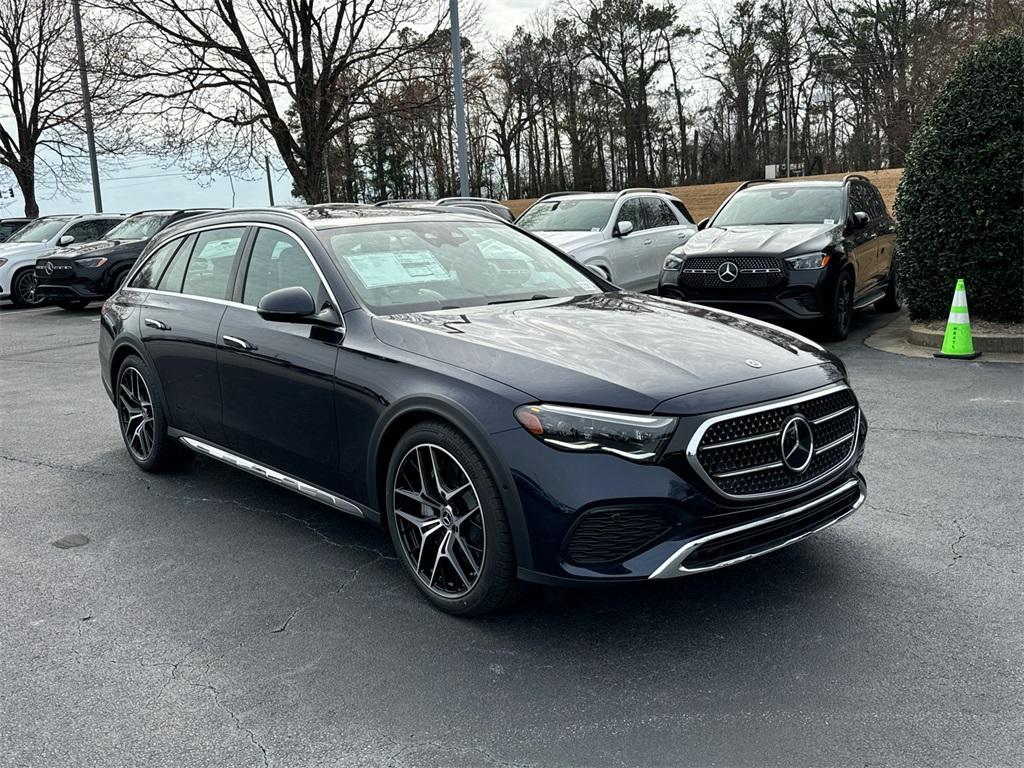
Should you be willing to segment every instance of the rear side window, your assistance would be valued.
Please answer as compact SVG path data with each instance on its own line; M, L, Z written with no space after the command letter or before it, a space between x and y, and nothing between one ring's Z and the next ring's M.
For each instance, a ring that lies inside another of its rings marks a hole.
M227 299L228 286L236 256L239 252L245 231L244 226L209 230L199 233L186 269L181 291L183 294L220 299Z
M243 296L243 303L256 307L263 296L279 288L297 286L304 287L318 303L322 300L320 278L306 253L294 238L280 231L261 228L257 233L246 272Z
M679 222L667 203L657 198L644 198L643 203L646 210L648 227L655 228L673 226L678 226Z
M873 187L868 187L870 198L870 215L874 218L883 218L888 215L885 204L877 188Z
M672 204L682 217L684 221L693 224L693 221L690 214L681 200L672 200Z
M142 266L131 280L130 287L150 289L155 288L158 280L168 262L181 244L182 240L173 240L155 249L146 259Z
M180 293L185 272L197 235L191 235L181 240L183 245L174 255L159 281L158 289L162 291Z

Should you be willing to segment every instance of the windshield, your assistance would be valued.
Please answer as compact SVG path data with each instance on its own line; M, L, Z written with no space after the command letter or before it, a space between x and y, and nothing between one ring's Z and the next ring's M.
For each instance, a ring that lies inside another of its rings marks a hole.
M779 224L835 224L843 220L841 187L827 187L775 188L766 186L743 190L735 195L715 218L712 224L717 227L726 226Z
M155 213L151 214L142 214L130 217L119 224L104 235L104 239L111 240L142 240L151 238L163 225L170 216L166 213Z
M516 223L520 227L532 231L597 231L603 229L608 222L614 205L614 200L588 198L547 201L535 204L522 215Z
M47 218L38 220L28 224L12 236L7 242L12 243L41 243L49 240L59 233L68 222L67 218Z
M383 225L352 226L319 231L320 239L326 244L353 290L372 312L383 315L483 305L540 298L556 298L598 293L603 290L579 267L533 239L509 227L495 223L416 221Z

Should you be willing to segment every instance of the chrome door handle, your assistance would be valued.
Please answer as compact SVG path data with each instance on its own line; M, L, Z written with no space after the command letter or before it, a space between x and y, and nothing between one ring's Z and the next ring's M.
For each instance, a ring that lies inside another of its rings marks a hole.
M650 245L654 242L653 241L652 239L647 239L643 241L644 246L645 245Z
M171 330L170 326L162 322L162 321L150 318L145 318L144 321L145 326L158 330L165 331Z
M223 342L228 346L246 351L256 351L256 346L243 339L234 336L224 335L222 338Z

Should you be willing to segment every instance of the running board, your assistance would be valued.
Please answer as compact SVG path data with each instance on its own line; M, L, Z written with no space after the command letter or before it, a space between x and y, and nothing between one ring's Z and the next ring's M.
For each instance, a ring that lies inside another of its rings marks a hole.
M258 477L344 512L360 517L367 517L362 509L355 503L321 488L285 474L213 445L191 437L181 436L179 440L194 451L243 470Z
M854 305L854 310L859 310L871 305L881 299L885 296L885 289L882 289L880 292L871 294L869 298L863 299Z

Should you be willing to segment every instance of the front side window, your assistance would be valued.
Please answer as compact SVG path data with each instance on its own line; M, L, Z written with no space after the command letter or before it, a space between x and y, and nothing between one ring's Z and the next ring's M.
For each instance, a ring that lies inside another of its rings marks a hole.
M66 225L69 218L49 218L37 220L26 225L10 238L9 243L41 243L53 239Z
M713 226L719 227L726 226L786 224L835 224L844 221L842 206L842 187L789 187L775 188L770 184L743 190L734 195L714 219Z
M633 227L633 231L639 231L648 228L640 198L631 198L623 203L619 211L617 218L617 222L628 221L632 223Z
M228 294L228 286L235 259L240 249L245 231L244 227L227 228L207 230L198 234L184 277L181 290L183 294L220 299L226 299Z
M242 303L256 307L263 296L280 288L298 286L305 288L318 303L322 300L320 278L305 251L291 236L277 230L260 228L253 244L252 251L246 271Z
M546 201L534 205L515 223L519 226L530 231L598 231L605 228L614 205L614 200L587 198L566 198L568 199Z
M166 213L153 213L136 215L124 220L106 233L106 238L112 240L143 240L151 238L163 225L170 216Z
M477 222L408 222L384 225L351 226L322 230L318 233L354 292L372 312L383 315L494 304L538 298L552 298L594 294L602 290L582 268L513 228L481 220Z

